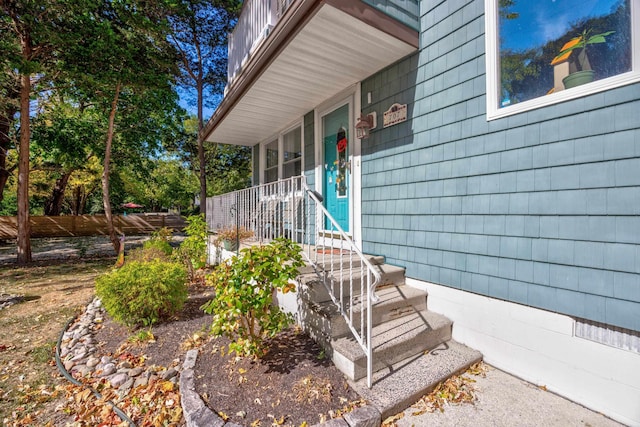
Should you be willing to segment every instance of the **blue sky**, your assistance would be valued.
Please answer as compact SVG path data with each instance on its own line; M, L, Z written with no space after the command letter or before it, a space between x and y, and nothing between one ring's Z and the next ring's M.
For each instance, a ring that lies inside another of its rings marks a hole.
M611 8L620 0L516 0L516 4L508 11L519 13L519 18L511 20L501 20L501 47L516 50L522 50L543 45L547 42L558 38L568 30L569 24L583 17L592 17L610 14Z

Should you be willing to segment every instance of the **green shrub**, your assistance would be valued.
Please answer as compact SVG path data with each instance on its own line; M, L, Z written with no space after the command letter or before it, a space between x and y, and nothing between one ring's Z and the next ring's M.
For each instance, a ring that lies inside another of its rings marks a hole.
M151 239L143 243L142 248L137 248L129 251L126 258L126 262L140 261L141 262L147 262L155 260L170 262L173 250L173 249L167 241Z
M187 298L186 275L185 267L177 263L155 260L150 262L141 262L137 261L127 262L123 267L100 276L96 280L96 294L100 297L107 312L118 322L130 327L143 325L148 326L168 318L178 312L182 307Z
M165 255L170 256L172 253L173 249L167 240L155 239L153 238L143 243L143 250L158 249L156 250L162 251Z
M163 227L151 233L151 240L161 240L167 242L167 243L171 241L173 236L173 232L174 230L168 227Z
M204 312L214 315L211 331L216 336L225 335L233 341L229 346L230 351L234 351L239 355L264 355L264 339L275 335L292 323L293 319L291 315L284 312L273 302L274 292L278 290L284 293L295 290L295 285L291 282L298 274L298 268L303 265L300 247L289 240L277 239L267 246L255 246L241 250L239 256L233 257L229 263L220 263L208 279L208 284L215 286L215 297L202 306Z
M187 218L188 225L184 228L187 236L183 241L177 251L177 255L180 260L184 262L189 272L189 276L192 281L195 276L195 270L203 268L206 264L207 246L207 226L204 215L195 215Z

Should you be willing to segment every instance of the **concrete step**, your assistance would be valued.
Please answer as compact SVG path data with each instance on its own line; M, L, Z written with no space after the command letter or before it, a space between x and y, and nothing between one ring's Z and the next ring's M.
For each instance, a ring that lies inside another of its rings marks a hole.
M353 279L351 283L349 271L345 269L344 271L335 270L328 276L330 285L334 294L338 299L341 294L344 298L350 296L352 292L355 296L360 293L362 286L362 276L363 272L359 269L353 272ZM326 302L331 300L328 291L314 272L300 277L299 280L300 287L299 292L302 299L318 303ZM384 264L376 266L381 274L381 280L377 287L378 290L389 285L403 285L405 282L405 268Z
M377 289L376 293L380 300L373 306L372 317L372 322L374 326L409 314L418 312L426 309L426 291L421 290L404 285L397 286L393 285ZM350 334L348 326L338 307L331 300L320 303L308 302L303 302L301 312L301 321L303 328L308 329L308 327L317 329L316 333L331 338L336 338ZM353 300L353 309L351 314L354 325L360 325L361 316L366 307L361 304L360 295L356 295ZM349 313L349 304L346 300L344 306L345 313Z
M359 267L362 263L357 254L352 253L352 256L348 256L348 253L343 253L343 257L341 257L337 254L317 254L317 264L320 270L329 271L333 271L340 270L341 265L345 269L351 266L355 268ZM384 264L385 257L381 256L367 255L365 253L365 257L373 266ZM303 275L314 273L317 269L308 264L300 269L299 270L300 274ZM311 257L315 256L312 252Z
M482 359L481 353L454 341L449 340L431 349L427 354L421 353L374 373L372 380L372 387L368 389L366 377L356 381L349 381L352 388L364 399L370 404L374 406L381 412L383 420L404 410L414 403L422 396L430 392L440 383L452 376L463 372L470 366Z
M396 363L437 346L451 339L451 332L452 322L444 316L425 310L421 310L386 322L373 327L373 372L392 366ZM332 350L332 358L336 366L350 379L357 380L367 375L367 358L357 341L351 336L345 336L331 341Z

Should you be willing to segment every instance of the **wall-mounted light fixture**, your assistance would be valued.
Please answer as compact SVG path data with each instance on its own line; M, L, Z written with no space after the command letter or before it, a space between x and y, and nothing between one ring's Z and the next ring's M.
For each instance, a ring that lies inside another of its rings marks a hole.
M368 138L370 134L370 130L376 128L377 122L377 115L375 111L367 115L361 114L355 126L356 130L356 134L357 138L362 139Z

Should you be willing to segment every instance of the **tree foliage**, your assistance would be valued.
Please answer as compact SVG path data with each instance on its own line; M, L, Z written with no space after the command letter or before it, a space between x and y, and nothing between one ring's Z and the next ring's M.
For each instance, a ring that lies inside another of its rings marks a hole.
M199 158L198 128L203 124L202 106L215 106L224 87L226 70L226 38L236 19L242 1L194 0L91 0L73 1L1 0L0 5L0 178L0 212L18 214L20 227L18 241L20 262L30 261L29 214L78 214L102 211L110 218L119 203L135 196L146 206L155 209L191 207L199 185L194 179L194 173L206 174L209 161L218 161L215 154ZM187 116L178 103L178 89L193 94L199 107L197 126L186 130ZM227 189L248 181L245 167L237 177L225 170L220 175ZM232 164L243 164L244 154L236 155L222 148L220 158L233 158ZM116 249L118 240L111 225L109 233ZM208 146L208 154L216 152L217 146ZM189 146L188 155L179 152Z
M209 102L209 106L215 106L220 101L226 80L227 47L227 35L235 24L242 2L238 0L180 0L175 14L170 17L171 30L170 39L178 52L180 71L178 82L182 87L195 93L195 99L197 107L197 129L199 133L204 127L203 109L206 98ZM200 183L200 212L205 213L207 190L206 148L203 140L197 137L198 174Z

